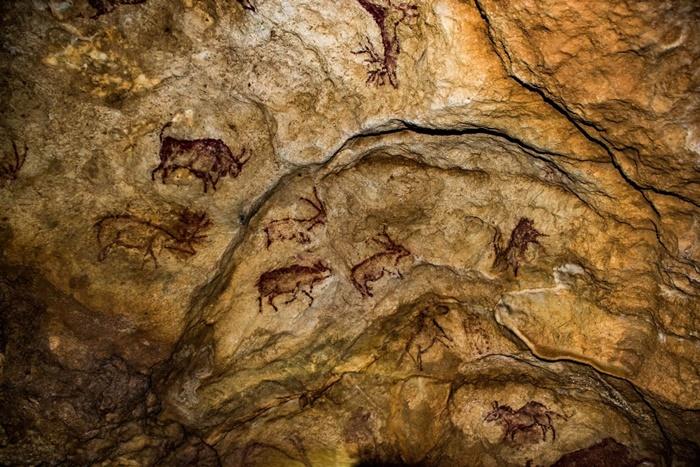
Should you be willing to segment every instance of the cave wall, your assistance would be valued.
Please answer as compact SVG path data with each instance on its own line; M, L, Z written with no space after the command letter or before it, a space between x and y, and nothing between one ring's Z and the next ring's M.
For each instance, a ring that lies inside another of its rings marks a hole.
M1 3L0 239L0 463L10 465L592 465L696 465L700 457L700 48L700 9L694 1L320 0L14 0Z

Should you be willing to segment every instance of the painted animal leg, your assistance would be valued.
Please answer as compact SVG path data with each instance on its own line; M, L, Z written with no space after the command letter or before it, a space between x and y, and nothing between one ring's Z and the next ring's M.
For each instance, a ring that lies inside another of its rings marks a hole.
M210 173L209 178L209 180L215 192L217 189L217 185L219 178L217 175L216 180Z
M307 308L312 306L314 302L314 298L310 293L305 290L302 289L302 291L308 298L309 296L310 302Z
M391 277L391 276L399 278L403 278L403 277L397 267L394 271L392 271L387 268L383 268L381 272L382 272L382 276L383 276L385 272L387 275Z
M263 311L262 299L262 295L260 293L258 299L259 309L259 313L262 313Z
M279 311L277 307L275 305L273 301L276 296L277 295L271 294L269 295L268 296L268 303L272 306L276 313L277 312Z
M155 181L156 175L156 173L162 170L163 168L163 163L161 162L156 168L151 171L151 177L152 181Z
M426 349L422 349L419 345L416 359L416 363L419 371L423 371L423 366L422 355L428 350Z
M286 305L296 300L299 289L298 284L297 287L293 292L292 298L282 303Z
M148 255L153 260L154 266L157 270L158 264L156 256L154 251L153 246L155 239L151 238L147 246L146 252L144 255L144 263L142 263L142 267L143 269L143 264L145 264L145 260Z
M166 182L166 180L169 176L170 172L165 166L162 170L161 175L161 181L164 185Z

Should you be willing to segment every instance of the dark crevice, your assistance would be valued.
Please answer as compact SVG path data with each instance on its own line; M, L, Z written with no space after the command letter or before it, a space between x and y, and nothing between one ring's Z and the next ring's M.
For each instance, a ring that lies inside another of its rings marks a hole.
M632 388L651 413L654 419L656 425L664 439L664 460L668 466L673 465L673 444L671 439L665 429L659 418L656 410L652 403L649 402L642 391L635 385L631 384Z
M582 125L586 125L592 127L599 131L604 131L593 123L586 122L568 109L562 104L553 99L545 90L520 78L504 60L499 51L503 51L508 57L508 61L513 62L505 47L499 48L494 37L494 31L487 13L481 4L480 0L475 0L475 5L486 26L488 37L497 55L513 80L526 90L536 94L549 106L573 125L582 136L595 145L604 150L613 165L623 179L633 188L640 193L657 216L660 217L660 213L654 204L647 195L647 191L660 195L672 197L690 204L696 207L700 207L700 202L677 193L652 186L642 184L633 179L624 169L618 160L613 151L604 139L598 138L589 133Z

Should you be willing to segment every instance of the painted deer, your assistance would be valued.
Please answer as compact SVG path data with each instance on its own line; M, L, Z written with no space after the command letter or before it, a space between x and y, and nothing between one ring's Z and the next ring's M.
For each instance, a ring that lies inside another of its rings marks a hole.
M310 233L316 226L325 225L327 216L325 207L318 195L316 187L314 187L313 191L315 202L305 197L299 199L309 204L316 212L313 216L306 218L287 218L271 221L264 229L266 237L266 247L269 248L272 243L276 241L293 240L301 244L306 244L310 243L311 239Z
M0 167L0 183L6 180L9 181L17 180L19 172L23 166L28 152L28 148L25 144L23 153L21 155L14 141L12 142L13 152L13 156L9 156L8 159L13 157L14 160L3 161Z
M195 245L207 237L200 233L207 229L211 224L205 212L195 212L185 209L180 212L177 222L172 228L143 219L130 214L119 214L105 216L94 224L95 232L100 250L98 256L98 261L104 261L110 253L117 247L129 250L136 250L142 252L144 256L144 264L147 259L151 259L157 269L158 265L156 252L165 249L185 255L192 256L196 254Z
M494 268L500 270L506 270L510 267L512 268L515 276L517 276L518 270L530 243L539 245L538 236L547 236L534 229L534 221L528 218L520 218L518 223L511 233L509 241L506 247L502 247L501 234L500 230L496 229L496 234L493 241L495 254L495 259L493 265Z
M159 152L160 164L151 173L151 178L155 181L156 173L161 172L161 179L164 184L170 173L180 169L186 170L203 181L204 190L207 194L209 184L215 190L219 180L228 175L236 179L251 156L243 158L247 150L244 147L239 155L234 155L229 148L222 140L209 138L190 140L177 139L169 136L163 137L164 132L173 122L169 122L161 129L160 136L161 147Z
M318 261L311 266L306 266L297 264L265 272L259 278L256 284L259 294L258 301L260 314L263 310L262 298L267 298L267 302L275 311L279 311L277 307L274 303L274 299L279 296L283 295L292 294L291 298L282 303L288 304L296 300L299 291L310 299L309 307L313 304L314 299L311 293L315 285L332 276L332 270L322 261Z
M486 416L484 420L487 422L499 422L503 427L503 440L510 439L512 442L518 432L529 432L538 428L542 430L542 439L546 441L546 434L548 430L552 431L553 440L556 440L556 432L552 422L552 417L555 416L566 419L567 418L555 412L548 410L546 406L536 401L530 401L517 410L513 410L509 405L499 405L497 401L492 402L492 409Z
M364 297L372 297L373 295L369 282L374 282L382 278L385 273L399 278L403 277L399 269L399 263L401 259L410 256L411 252L401 245L394 242L388 235L385 228L378 238L373 239L376 243L383 247L383 251L378 252L354 266L351 271L351 276L353 284Z
M408 2L398 2L394 0L357 0L360 5L370 14L379 28L383 47L383 53L377 52L369 38L365 38L365 44L358 50L352 53L368 56L365 61L369 68L367 82L378 85L383 85L388 82L395 88L399 87L396 72L400 50L400 44L398 34L398 26L408 19L418 17L418 7Z

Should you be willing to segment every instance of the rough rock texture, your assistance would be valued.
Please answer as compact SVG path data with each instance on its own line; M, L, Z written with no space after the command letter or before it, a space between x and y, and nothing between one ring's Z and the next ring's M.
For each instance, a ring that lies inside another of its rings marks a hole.
M698 465L700 447L700 9L694 1L402 0L13 0L0 4L1 99L0 150L0 465L122 465L283 466L376 465Z

